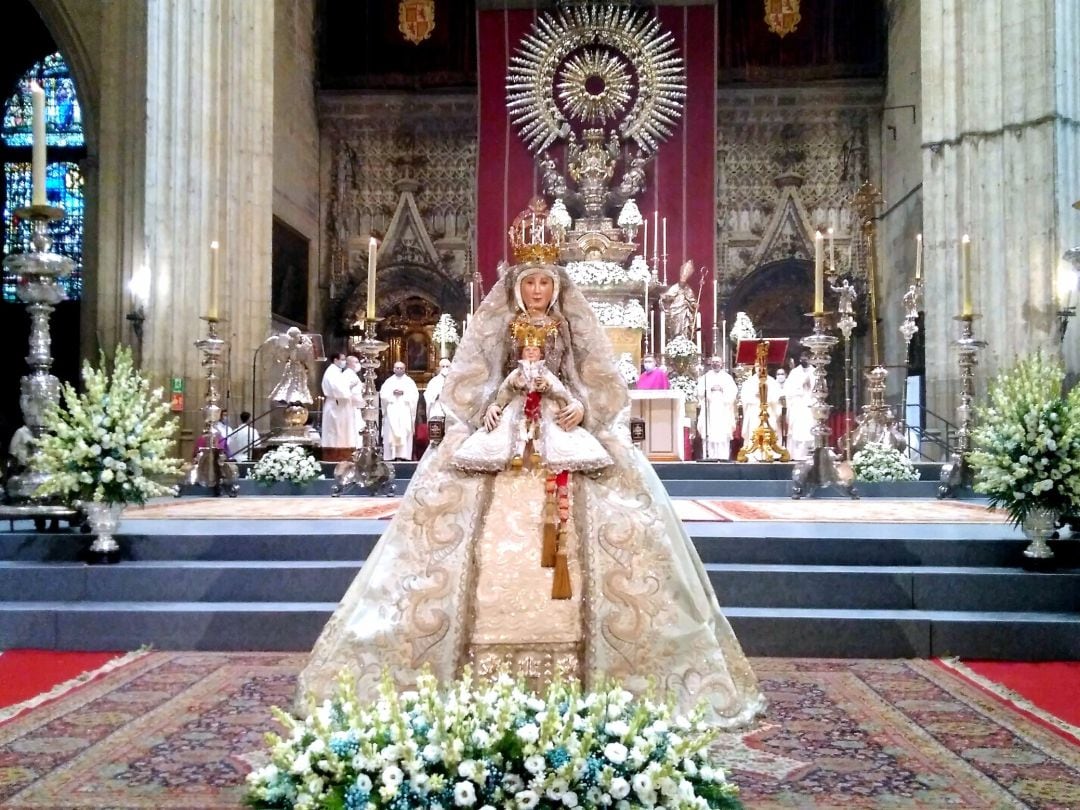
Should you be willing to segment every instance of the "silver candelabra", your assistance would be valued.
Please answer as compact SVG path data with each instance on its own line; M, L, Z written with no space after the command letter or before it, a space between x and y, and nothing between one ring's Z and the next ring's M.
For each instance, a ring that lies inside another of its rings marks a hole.
M974 337L973 322L979 315L962 315L955 318L960 324L961 335L953 344L957 348L960 373L960 391L957 412L958 426L956 445L948 461L941 470L938 492L938 498L954 497L959 487L972 485L973 475L969 461L975 382L975 369L977 365L977 353L988 344Z
M375 371L380 365L380 355L387 350L388 344L376 338L375 332L378 319L366 319L364 337L355 347L360 356L364 404L361 411L364 421L363 444L354 451L352 458L337 464L334 473L336 483L332 489L332 496L339 496L349 487L354 485L379 494L393 495L394 491L395 468L382 458L379 425L379 393L375 383L376 376Z
M206 389L203 408L203 426L204 446L200 447L196 458L185 470L185 479L189 485L197 485L212 489L217 496L224 492L234 498L239 492L237 466L227 459L226 452L217 446L216 427L221 418L221 399L218 383L226 341L218 336L218 318L208 316L203 318L207 323L207 336L194 343L202 355L202 364L206 373Z
M21 378L20 406L25 424L36 440L44 431L43 418L48 410L58 404L60 397L60 381L50 372L52 367L50 317L56 305L66 299L58 280L69 275L75 263L71 259L52 252L52 239L48 232L49 223L64 218L64 209L46 205L35 205L15 210L16 216L29 220L31 227L31 251L7 257L2 264L7 272L20 278L16 291L17 298L27 306L31 321L28 354L25 358L31 372ZM8 493L14 500L33 500L47 476L39 472L26 470L8 480Z
M835 486L852 498L857 497L854 487L854 477L849 464L838 461L829 443L831 432L829 421L831 407L828 402L827 371L833 348L840 340L826 333L826 313L816 312L811 314L814 321L813 333L799 342L810 351L810 362L815 371L811 395L813 402L811 409L815 424L811 431L814 438L814 446L811 457L798 463L793 472L792 497L797 499L805 495L811 495L818 489Z

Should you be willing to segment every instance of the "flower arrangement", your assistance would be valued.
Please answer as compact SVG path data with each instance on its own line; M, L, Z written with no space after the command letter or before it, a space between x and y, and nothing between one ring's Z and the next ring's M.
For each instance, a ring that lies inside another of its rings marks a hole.
M641 256L635 256L628 269L618 262L599 260L574 261L567 264L566 271L571 280L579 286L592 287L612 286L634 284L644 284L651 276L648 265Z
M992 508L1003 508L1018 526L1034 510L1046 510L1057 516L1076 512L1080 505L1080 387L1076 387L1066 396L1061 396L1065 370L1060 363L1035 354L993 380L989 392L989 404L977 411L977 425L972 435L974 449L969 458L975 473L975 490L989 496Z
M697 345L683 335L679 335L667 343L664 348L664 353L666 357L673 359L687 359L697 356L699 352Z
M570 229L572 224L572 220L562 199L556 199L552 205L548 215L547 222L551 227L553 232L560 234Z
M615 684L604 684L595 692L582 694L575 683L555 682L543 698L527 692L505 673L488 683L476 683L467 670L460 680L442 691L430 671L420 674L415 690L398 694L387 678L374 705L360 705L351 682L343 678L335 695L302 722L276 709L275 715L288 731L288 736L268 735L271 762L248 775L248 805L255 808L335 808L377 810L384 808L474 808L478 810L547 808L738 808L737 789L707 754L718 733L704 722L701 709L683 717L651 695L635 697Z
M639 377L639 371L629 352L624 352L620 354L615 366L623 378L627 385L631 385L637 381Z
M868 482L919 481L920 475L913 462L896 449L877 442L870 442L852 456L852 468L857 479Z
M49 408L43 416L44 434L36 440L36 451L31 455L30 468L48 476L35 495L39 497L57 496L63 499L110 504L143 504L151 497L175 494L176 488L154 479L178 475L182 463L172 455L176 425L162 396L162 388L151 390L149 381L134 367L130 350L120 346L114 356L111 373L107 369L104 354L100 356L100 369L94 369L87 361L81 369L85 390L81 395L69 383L62 386L63 404Z
M440 345L447 344L457 344L460 340L455 320L449 313L442 313L433 330L432 336L433 342Z
M621 210L617 220L617 225L623 229L631 229L635 230L643 224L643 219L639 209L636 203L633 199L628 199Z
M322 471L320 463L300 445L283 444L265 453L253 467L250 474L251 478L267 485L277 482L289 482L297 484L305 484L322 477Z
M694 377L684 374L677 374L670 377L669 382L671 389L680 391L683 395L685 403L696 403L698 400L698 388L697 381Z
M647 322L647 317L640 301L634 300L624 304L599 301L590 301L590 304L602 325L608 327L617 327L635 329L645 329Z

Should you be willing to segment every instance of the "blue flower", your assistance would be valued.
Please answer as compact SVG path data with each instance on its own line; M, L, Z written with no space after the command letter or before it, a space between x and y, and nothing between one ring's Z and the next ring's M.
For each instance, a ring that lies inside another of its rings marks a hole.
M369 792L356 785L352 785L345 794L345 810L364 810L369 800L370 796Z
M557 746L546 753L546 757L549 767L556 769L566 764L570 758L566 748L562 746Z

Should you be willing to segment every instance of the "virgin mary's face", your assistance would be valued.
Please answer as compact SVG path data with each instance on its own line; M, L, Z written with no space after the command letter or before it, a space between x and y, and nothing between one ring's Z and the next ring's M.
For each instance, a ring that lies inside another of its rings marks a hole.
M552 300L554 289L554 282L550 277L541 273L535 273L524 278L520 285L522 301L530 312L546 312Z

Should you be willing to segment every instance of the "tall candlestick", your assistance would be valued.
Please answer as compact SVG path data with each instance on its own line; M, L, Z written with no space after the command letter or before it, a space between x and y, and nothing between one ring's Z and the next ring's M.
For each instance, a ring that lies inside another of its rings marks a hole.
M374 320L376 316L376 278L377 256L377 240L372 236L369 240L368 271L367 286L367 303L366 316L368 320Z
M696 313L695 321L696 341L699 355L703 353L702 324L701 314L700 311Z
M922 272L923 246L923 238L921 233L916 235L917 248L916 246L916 253L915 281L918 282L921 280Z
M830 270L830 274L837 275L837 270L835 262L834 241L834 231L833 227L829 227L827 231L828 237L829 264Z
M668 283L667 268L667 242L666 238L667 228L667 219L665 216L662 220L662 251L661 251L664 262L664 284Z
M35 82L31 82L32 120L32 206L47 206L46 189L46 140L45 117L45 96L43 88Z
M219 242L215 240L210 243L211 257L210 279L209 290L209 304L207 318L210 320L219 320L220 288L219 249Z
M969 235L965 234L962 237L962 251L961 264L962 276L961 280L962 292L962 317L969 317L973 315L973 310L971 286L971 269L970 264L971 242Z
M658 254L658 249L660 245L659 214L657 209L654 213L653 229L654 247L654 255Z
M823 276L824 250L823 236L819 230L815 235L814 296L814 314L818 315L824 312L824 280Z
M647 219L645 218L643 230L643 244L642 255L645 259L648 265L648 240L649 224Z

